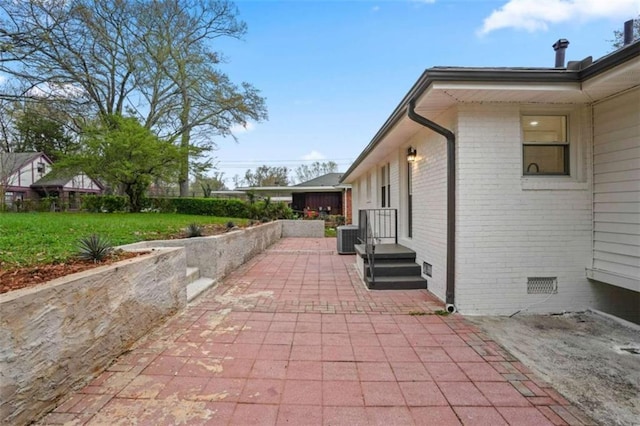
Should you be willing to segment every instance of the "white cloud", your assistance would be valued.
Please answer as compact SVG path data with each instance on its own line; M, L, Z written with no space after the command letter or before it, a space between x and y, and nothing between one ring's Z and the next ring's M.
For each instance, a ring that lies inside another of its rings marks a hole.
M302 160L309 161L313 161L324 160L326 157L321 153L317 151L313 150L311 152L303 156L302 155Z
M25 93L29 96L39 98L71 98L80 97L85 93L83 89L77 86L70 84L61 84L63 85L48 83L43 83L30 89Z
M0 75L0 85L5 83L7 81L7 77L1 74Z
M235 135L246 133L253 131L255 128L255 124L250 122L248 122L244 125L240 124L237 124L231 127L230 131Z
M485 35L492 31L504 28L524 29L530 32L541 30L547 30L548 25L577 20L583 22L604 18L626 18L630 16L634 16L640 12L640 0L509 0L505 5L498 9L493 11L489 17L485 18L482 28L478 31L478 35Z
M380 9L380 7L378 6L373 6L371 10L373 12L378 12Z

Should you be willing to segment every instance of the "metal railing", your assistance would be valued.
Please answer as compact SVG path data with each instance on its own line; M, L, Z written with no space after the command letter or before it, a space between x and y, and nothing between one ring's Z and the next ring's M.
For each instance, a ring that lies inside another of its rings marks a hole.
M371 287L375 287L375 254L376 244L393 241L397 245L397 228L398 226L396 209L366 209L364 210L359 210L359 239L361 243L365 245L365 251L369 267L370 281Z

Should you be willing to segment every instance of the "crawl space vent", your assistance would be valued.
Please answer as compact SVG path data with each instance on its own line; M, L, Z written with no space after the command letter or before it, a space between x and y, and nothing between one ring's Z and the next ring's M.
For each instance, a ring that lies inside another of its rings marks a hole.
M527 277L527 294L548 294L557 293L557 277Z

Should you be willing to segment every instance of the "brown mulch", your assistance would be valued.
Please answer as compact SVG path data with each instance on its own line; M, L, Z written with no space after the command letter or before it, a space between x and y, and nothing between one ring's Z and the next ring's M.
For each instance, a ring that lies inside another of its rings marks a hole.
M28 287L31 287L43 284L51 280L75 273L98 267L108 265L123 260L133 258L150 252L133 252L117 251L101 262L96 262L78 259L69 259L65 263L53 264L45 264L26 267L13 268L6 270L0 270L0 294Z
M23 267L11 268L7 270L0 269L0 294L28 287L31 287L43 284L51 280L75 273L98 267L108 265L123 260L139 256L149 252L134 252L116 251L108 258L101 262L88 261L77 259L69 259L63 263L55 264L45 264ZM227 226L216 224L209 224L202 226L202 236L208 236L221 234L228 231ZM168 239L178 239L187 237L185 231L171 236Z

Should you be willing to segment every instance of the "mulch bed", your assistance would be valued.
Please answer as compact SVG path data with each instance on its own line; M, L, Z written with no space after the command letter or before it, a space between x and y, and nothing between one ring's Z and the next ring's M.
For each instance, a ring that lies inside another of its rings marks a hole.
M130 252L118 251L109 256L108 258L100 262L96 262L77 259L69 259L65 263L53 264L47 264L25 267L14 268L6 270L0 270L0 294L28 287L40 285L54 279L75 273L98 267L108 265L123 260L133 258L150 252Z
M110 264L123 260L139 256L149 252L132 252L116 251L108 258L101 262L88 261L77 259L69 259L63 263L55 264L44 264L25 267L10 268L6 270L0 269L0 294L28 287L40 285L54 279L62 277L67 275ZM224 225L216 224L211 224L202 226L202 236L218 235L229 231ZM174 239L185 238L186 234L182 232L169 237L169 239Z

